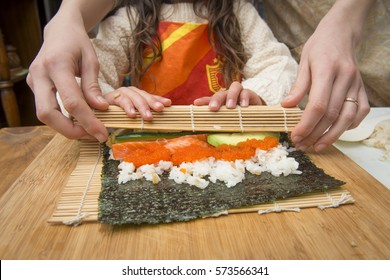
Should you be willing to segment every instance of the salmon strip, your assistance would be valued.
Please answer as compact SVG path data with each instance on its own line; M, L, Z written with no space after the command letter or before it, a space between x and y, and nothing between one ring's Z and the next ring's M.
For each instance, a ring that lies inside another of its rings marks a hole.
M165 144L157 141L153 141L151 142L129 142L117 143L112 145L112 149L114 158L118 160L122 159L127 156L133 153L137 150L150 150L154 149L159 146L163 147L164 145Z
M200 134L196 135L188 135L182 136L177 138L169 139L165 145L165 149L166 148L171 151L172 154L179 149L193 145L197 145L206 147L210 144L207 143L207 135L205 134Z
M118 160L122 159L138 150L145 150L145 152L158 149L160 147L164 147L168 149L172 154L178 149L192 145L198 145L206 147L210 144L207 143L207 134L198 134L196 135L187 135L175 138L169 139L159 139L155 141L143 141L129 142L117 143L112 145L112 149L114 158Z

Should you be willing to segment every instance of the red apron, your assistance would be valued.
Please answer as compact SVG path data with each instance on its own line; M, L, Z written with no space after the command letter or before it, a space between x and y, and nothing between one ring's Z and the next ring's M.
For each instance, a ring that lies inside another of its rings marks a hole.
M149 69L149 73L144 74L141 80L140 87L147 92L172 99L172 105L188 105L193 104L193 101L199 97L210 96L224 87L221 69L221 64L211 46L208 39L208 25L195 23L164 22L160 22L158 30L162 46L162 59L157 59ZM147 62L150 57L150 53L145 52L144 57L144 62Z

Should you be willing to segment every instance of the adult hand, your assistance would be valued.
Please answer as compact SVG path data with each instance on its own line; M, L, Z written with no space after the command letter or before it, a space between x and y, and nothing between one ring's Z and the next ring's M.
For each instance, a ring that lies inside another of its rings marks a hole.
M92 136L102 142L106 140L108 136L107 128L95 117L90 107L105 111L108 107L108 102L103 98L97 82L99 67L98 61L92 45L85 29L81 16L62 14L59 12L46 26L44 32L44 42L40 51L30 67L27 82L35 95L36 113L39 120L51 127L65 136L72 139L88 138ZM57 91L65 108L78 122L77 124L62 114L56 96ZM75 76L82 77L81 88L75 80Z
M243 89L241 83L237 82L233 82L228 90L222 90L216 93L210 97L205 97L199 98L194 101L194 105L198 106L207 105L211 111L218 111L222 105L226 105L227 108L231 109L236 108L237 104L243 107L247 107L250 105L264 105L262 99L254 92L248 89Z
M348 19L336 10L332 11L322 20L316 30L306 43L303 49L298 71L297 79L290 93L281 104L285 107L292 107L297 105L307 92L309 94L308 101L300 122L293 130L291 137L297 148L304 151L312 145L316 151L322 150L336 141L345 130L356 127L368 113L370 109L364 85L355 59L355 47L357 43L357 38L353 23L348 23Z

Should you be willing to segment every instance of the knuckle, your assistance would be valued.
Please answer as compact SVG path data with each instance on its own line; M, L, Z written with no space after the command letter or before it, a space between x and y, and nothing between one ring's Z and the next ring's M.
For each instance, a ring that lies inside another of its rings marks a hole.
M36 111L36 115L39 121L41 121L43 123L47 124L49 122L50 118L50 112L49 110L41 109L37 107Z
M123 88L125 90L137 91L138 90L142 92L144 91L138 89L138 88L134 86L130 86L128 87L120 87Z
M40 63L39 65L36 61L32 61L34 62L29 66L29 74L32 73L39 72L41 69Z
M349 122L353 122L354 118L355 120L356 114L357 113L352 112L348 112L344 114L344 116L345 120Z
M87 57L88 62L87 63L89 68L93 69L91 70L96 70L98 71L100 67L100 65L98 59L98 58L94 55Z
M50 69L57 65L58 63L58 55L52 52L47 52L42 62L44 66Z
M360 123L352 123L348 128L348 129L352 129L356 128L359 124Z
M340 114L338 110L334 109L330 109L326 112L325 117L330 123L334 123L338 118Z
M221 88L215 93L214 94L214 95L221 94L226 94L228 90L227 88Z
M233 81L230 87L233 88L241 88L242 90L242 84L241 83L237 81Z
M216 93L211 97L211 99L216 100L217 100L221 101L226 99L228 95L228 92L226 91L220 91Z
M83 83L82 82L82 86L86 92L93 91L98 91L100 89L98 81L95 80L95 81L88 82L87 84Z
M33 80L31 75L31 71L27 76L26 78L26 82L28 86L32 89L33 87Z
M356 74L358 70L356 64L352 61L345 61L341 66L341 72L345 75L352 76Z
M316 142L318 138L313 136L314 135L310 135L306 137L305 138L301 143L304 145L308 146L308 147L312 145Z
M363 115L366 116L368 115L371 109L368 103L364 103L366 104L361 104L359 109L361 110Z
M83 126L83 127L89 134L94 135L99 132L98 128L93 122L89 121L87 121Z
M320 113L318 114L324 115L326 113L327 109L327 104L326 104L322 102L317 102L319 101L315 102L311 105L312 109L315 113Z
M239 98L242 99L249 99L251 96L251 92L248 90L244 89L244 91L243 89L239 95Z
M142 95L145 100L149 102L150 101L154 101L158 100L158 96L157 95L149 94L145 92L142 92Z
M120 87L115 90L121 93L124 93L129 89L131 88L122 87Z
M329 146L330 146L335 142L337 141L340 135L336 134L338 135L334 135L326 137L326 139L321 140L321 144L323 144L328 147Z
M62 101L65 108L70 114L74 114L79 105L79 101L76 98L67 96L68 97L62 97Z
M77 133L73 133L70 131L61 131L61 135L62 134L66 137L71 140L76 140L80 139L80 135L76 134Z

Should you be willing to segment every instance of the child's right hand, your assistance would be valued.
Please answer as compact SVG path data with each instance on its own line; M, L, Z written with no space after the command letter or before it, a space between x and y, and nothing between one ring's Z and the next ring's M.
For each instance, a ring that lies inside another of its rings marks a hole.
M124 109L128 116L135 118L136 116L136 110L140 113L141 117L145 120L152 120L152 115L151 110L159 112L165 108L171 105L171 100L157 95L150 94L146 92L135 87L131 86L132 87L121 87L114 91L109 93L104 96L109 103L110 104L119 106Z

